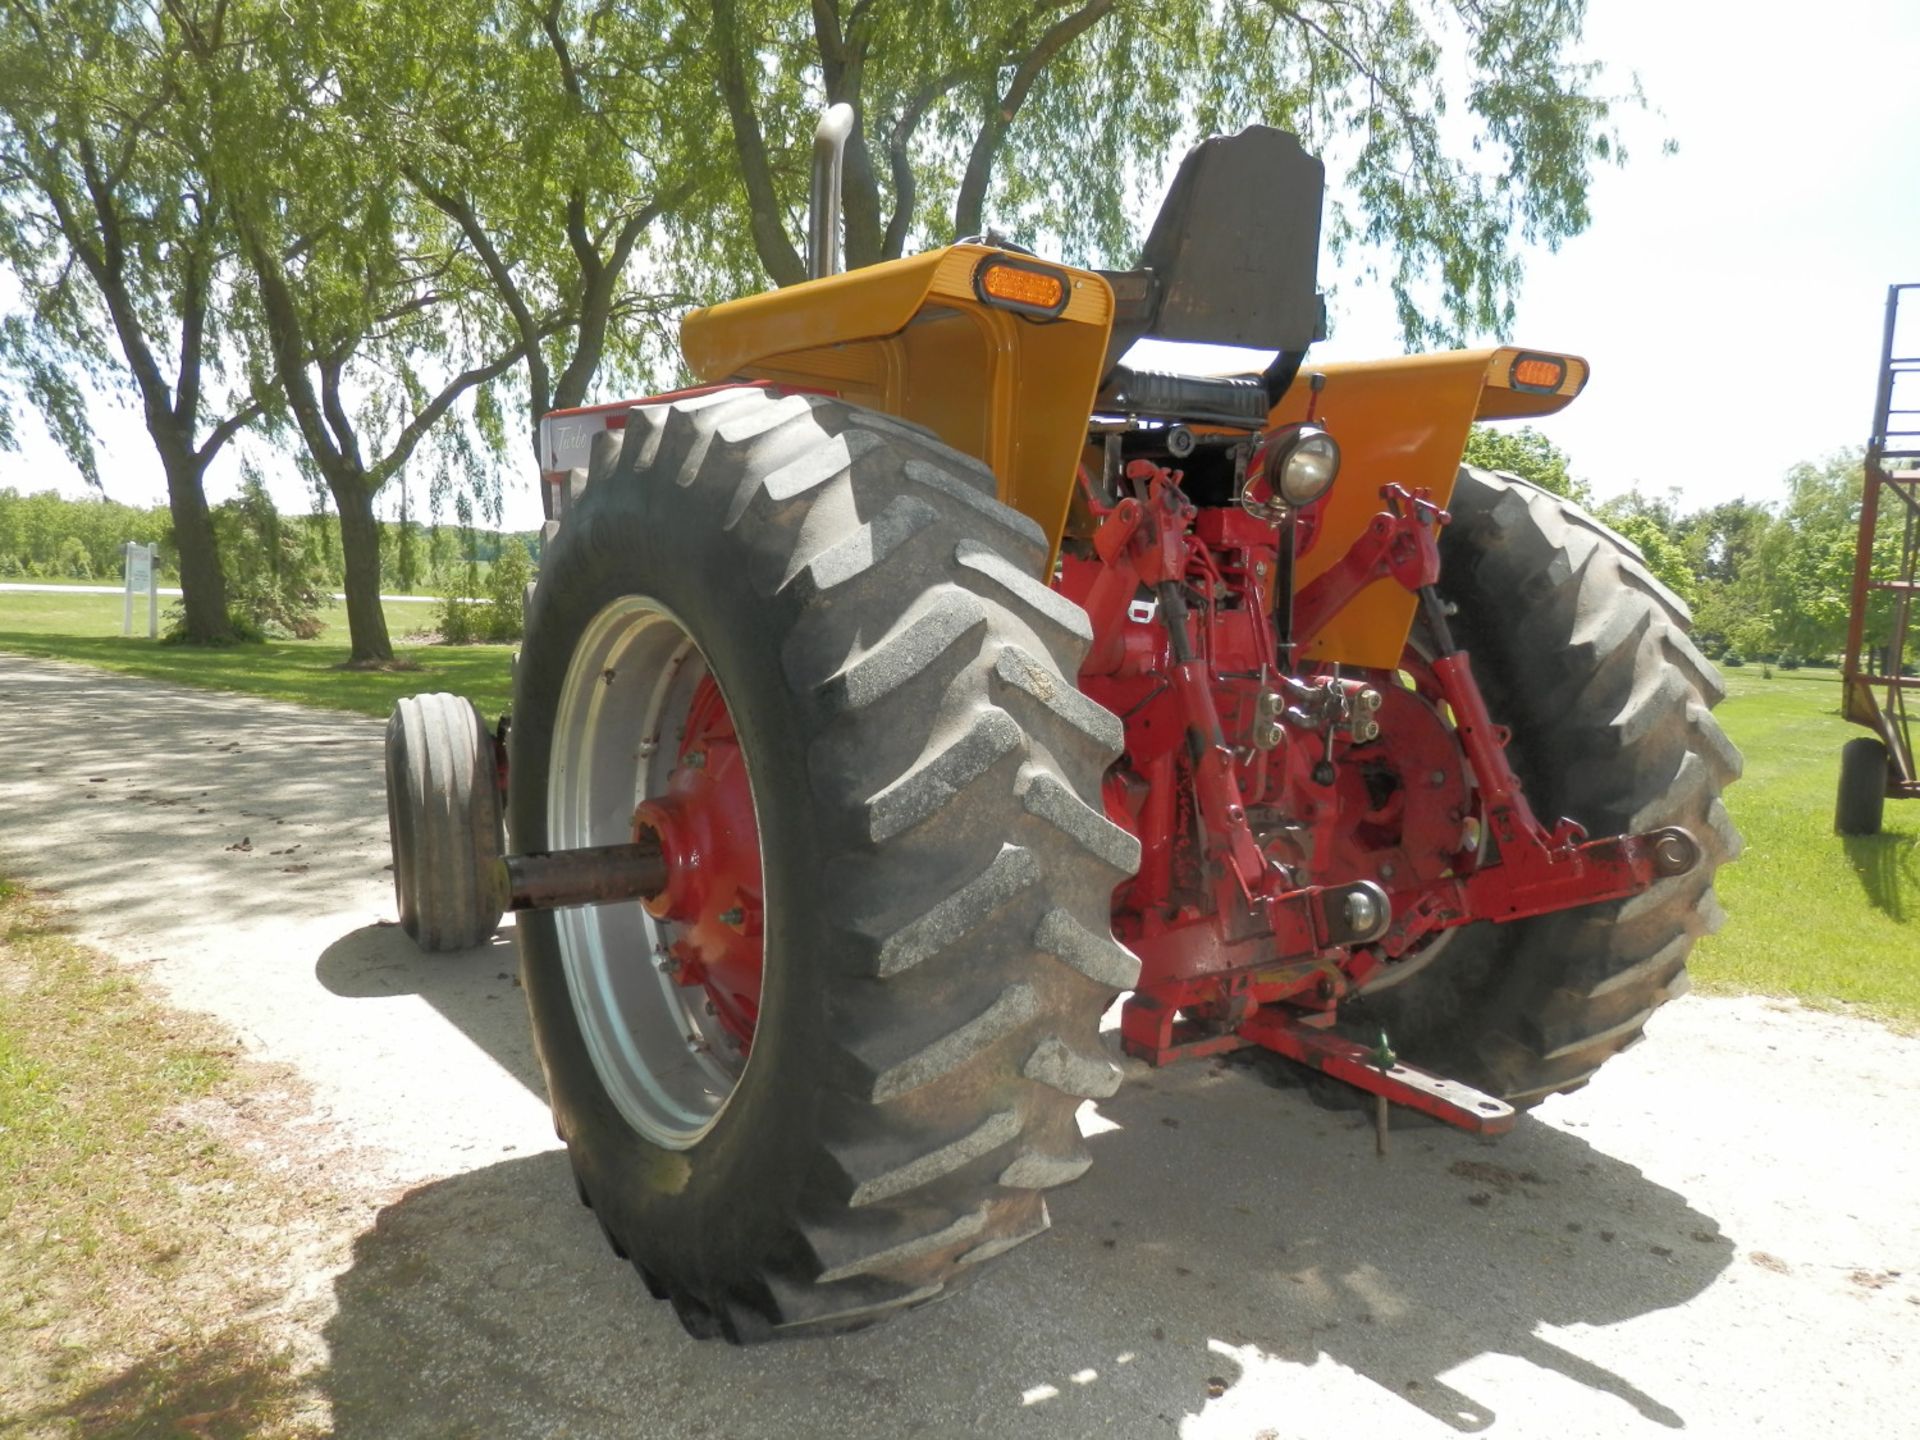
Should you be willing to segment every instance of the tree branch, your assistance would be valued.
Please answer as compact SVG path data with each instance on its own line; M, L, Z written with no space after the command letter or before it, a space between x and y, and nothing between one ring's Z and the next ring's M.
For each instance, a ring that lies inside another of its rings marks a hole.
M526 351L531 407L537 415L551 408L551 377L539 344L539 330L523 292L468 199L431 184L417 167L403 162L401 172L426 198L460 227L513 319L515 330Z
M181 334L174 415L190 443L198 422L206 314L209 301L210 265L206 250L210 240L210 216L204 207L198 217L200 221L188 250L180 300Z
M568 45L559 27L561 7L556 0L541 14L541 23L561 69L563 87L576 104L584 105L583 86Z
M250 401L213 428L206 441L196 454L196 462L203 469L211 463L221 449L243 429L262 416L265 409L256 401Z
M389 453L367 471L368 489L376 491L407 462L419 442L465 391L498 377L522 359L525 349L520 343L515 345L486 364L472 368L455 377L414 418L402 431Z
M971 152L955 204L955 235L980 233L986 195L991 178L992 166L1005 134L1038 78L1061 52L1110 13L1116 0L1093 0L1055 22L1017 64L1013 78L991 112L985 116Z
M889 157L895 204L882 241L881 259L895 259L903 255L916 203L916 181L909 150L911 140L926 112L934 103L961 82L964 72L954 71L929 84L916 94L895 120L889 139Z
M343 461L356 472L364 473L356 432L341 400L340 383L346 361L352 353L351 343L332 354L317 360L322 385L321 396L324 414Z
M309 453L330 480L340 468L344 458L329 436L306 366L309 349L292 291L272 251L258 232L247 226L242 233L259 286L270 351L276 373L274 379L284 396Z
M695 190L695 183L688 179L655 198L633 214L623 224L606 263L591 275L584 274L579 300L576 337L572 355L554 385L551 403L562 408L580 403L604 353L606 334L618 308L618 292L629 260L642 235L664 213L683 202Z
M750 230L757 254L770 277L780 286L805 280L806 266L786 233L764 137L752 103L741 47L740 29L734 0L710 0L713 38L719 53L721 90L730 115L741 172L748 198Z

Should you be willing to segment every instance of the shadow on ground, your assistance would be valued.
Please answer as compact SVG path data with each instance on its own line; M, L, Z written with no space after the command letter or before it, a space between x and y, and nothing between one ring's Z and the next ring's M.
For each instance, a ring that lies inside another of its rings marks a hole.
M1102 1107L1093 1171L1054 1201L1055 1228L948 1301L866 1334L742 1350L692 1341L605 1247L558 1151L507 1161L417 1189L383 1211L335 1283L339 1311L325 1331L333 1366L327 1377L340 1437L628 1435L638 1423L674 1436L1168 1434L1211 1402L1229 1404L1243 1364L1336 1362L1375 1384L1409 1423L1419 1411L1465 1433L1495 1422L1487 1404L1440 1378L1488 1351L1520 1357L1577 1383L1629 1420L1678 1429L1696 1421L1635 1382L1537 1336L1540 1326L1604 1325L1678 1304L1700 1293L1728 1263L1732 1248L1711 1219L1575 1137L1528 1119L1497 1148L1445 1129L1410 1131L1378 1162L1364 1122L1328 1113L1239 1071L1196 1068L1134 1082ZM1293 1432L1307 1416L1274 1415Z
M519 987L517 952L511 928L503 928L483 945L455 953L432 955L421 952L396 924L382 922L352 930L322 950L315 967L316 978L332 994L346 998L385 999L402 994L420 996L545 1104L546 1092L533 1047L523 995Z
M233 697L153 685L76 666L21 663L0 655L0 729L10 756L6 836L62 837L56 851L37 854L29 868L35 883L85 897L91 924L100 929L163 935L184 930L197 915L218 914L235 926L338 909L343 886L386 883L383 729L378 720L252 702L238 715ZM142 853L165 865L128 863Z
M296 1377L286 1352L269 1346L241 1326L170 1347L95 1384L67 1404L14 1416L26 1434L82 1434L90 1440L142 1440L146 1437L192 1436L199 1440L243 1440L279 1428L311 1399L307 1383Z
M1844 845L1849 860L1859 877L1869 903L1896 921L1904 922L1912 912L1920 893L1920 835L1893 829L1878 835L1844 837Z

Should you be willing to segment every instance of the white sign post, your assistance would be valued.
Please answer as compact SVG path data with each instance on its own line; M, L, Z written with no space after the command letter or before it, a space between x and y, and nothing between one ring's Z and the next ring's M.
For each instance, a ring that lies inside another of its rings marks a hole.
M148 599L149 623L149 639L157 638L157 546L128 541L124 546L125 564L125 586L123 610L123 635L132 635L134 596L144 590Z

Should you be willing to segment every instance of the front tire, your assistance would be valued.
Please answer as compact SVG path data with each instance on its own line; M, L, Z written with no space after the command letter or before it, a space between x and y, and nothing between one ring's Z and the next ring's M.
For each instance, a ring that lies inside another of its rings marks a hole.
M495 745L482 716L469 700L447 692L402 697L388 723L385 745L385 774L397 909L401 927L424 952L460 951L481 944L495 932L505 909L495 868L504 848Z
M1467 468L1460 473L1443 542L1440 591L1459 608L1453 627L1495 719L1512 728L1510 758L1542 823L1570 816L1597 837L1683 825L1703 846L1699 866L1633 897L1501 925L1483 923L1452 933L1422 967L1363 998L1353 1018L1386 1025L1397 1049L1415 1062L1524 1105L1582 1086L1607 1059L1638 1040L1654 1010L1686 989L1685 959L1696 937L1719 929L1723 916L1712 889L1715 871L1741 848L1720 794L1740 773L1741 759L1710 713L1725 693L1717 672L1688 639L1686 606L1652 576L1634 549L1579 508L1515 477Z
M623 841L675 737L652 732L688 666L712 678L747 770L758 850L761 964L748 1052L737 1065L710 1065L706 1088L669 1085L669 1070L699 1060L661 1023L653 967L676 935L635 904L521 918L522 970L556 1121L582 1190L613 1242L694 1334L757 1340L784 1328L851 1329L950 1291L982 1262L1046 1228L1044 1192L1087 1167L1074 1111L1119 1083L1096 1034L1100 1015L1138 967L1109 931L1111 889L1137 865L1137 844L1102 812L1100 778L1121 744L1120 723L1071 684L1090 636L1084 614L1034 579L1047 554L1039 528L994 499L992 475L919 431L827 398L743 389L632 410L618 454L608 445L545 557L516 680L510 806L517 844L535 851ZM652 1084L688 1117L635 1100Z
M1835 832L1844 836L1867 836L1879 834L1882 828L1887 785L1888 753L1885 743L1876 737L1864 736L1849 740L1842 748L1835 818Z

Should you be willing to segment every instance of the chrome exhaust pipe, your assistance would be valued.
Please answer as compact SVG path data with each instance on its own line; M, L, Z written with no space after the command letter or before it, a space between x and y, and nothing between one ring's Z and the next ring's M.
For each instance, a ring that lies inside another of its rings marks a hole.
M854 110L848 103L837 103L826 109L816 128L812 161L808 248L808 277L817 279L839 273L842 268L840 238L841 202L844 149L854 122Z

